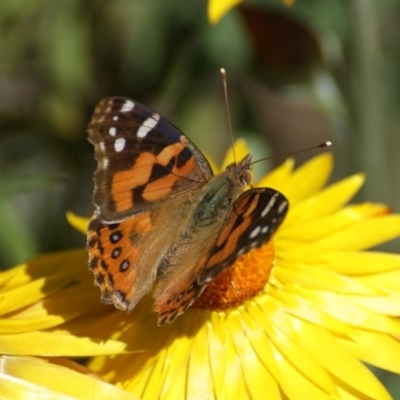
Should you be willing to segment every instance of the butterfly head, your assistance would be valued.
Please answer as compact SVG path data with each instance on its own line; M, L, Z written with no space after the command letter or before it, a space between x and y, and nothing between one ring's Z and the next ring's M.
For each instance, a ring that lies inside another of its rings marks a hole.
M243 187L246 187L251 181L251 174L252 156L248 153L241 161L237 163L235 162L230 164L226 167L226 171L230 172L238 177L239 181L243 184Z

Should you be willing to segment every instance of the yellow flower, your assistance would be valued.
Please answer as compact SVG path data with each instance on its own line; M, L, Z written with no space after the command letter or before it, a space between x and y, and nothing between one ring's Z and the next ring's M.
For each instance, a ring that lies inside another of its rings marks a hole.
M400 345L396 339L400 336L400 255L374 251L363 251L400 235L400 215L390 215L387 206L373 203L345 205L362 185L364 177L358 174L323 189L332 169L332 158L326 152L293 171L293 161L289 160L262 179L258 185L276 188L289 199L290 209L286 219L269 244L242 257L235 265L229 278L220 277L214 285L212 297L207 290L199 302L170 325L156 326L156 315L151 314L152 300L150 296L145 297L129 315L99 303L99 289L93 285L93 277L87 270L87 256L83 249L43 256L0 275L0 353L21 356L89 356L87 366L97 377L143 399L248 398L288 399L368 399L390 399L389 394L361 361L395 372L400 374ZM257 294L248 290L257 271L264 271L267 282ZM241 158L248 150L242 141L235 145L237 159ZM70 220L82 230L86 230L87 220L70 216ZM215 305L215 295L230 288L232 292ZM238 299L234 294L243 294L243 290L250 294ZM232 159L231 153L225 163Z

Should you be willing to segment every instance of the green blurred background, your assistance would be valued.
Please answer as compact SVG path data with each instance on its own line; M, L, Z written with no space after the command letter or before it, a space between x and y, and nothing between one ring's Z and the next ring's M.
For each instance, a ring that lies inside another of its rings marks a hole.
M398 174L400 167L400 2L396 0L299 0L289 9L279 0L247 1L227 14L215 27L207 22L206 0L85 0L0 0L0 268L7 268L41 252L83 246L86 239L67 224L65 214L67 209L84 216L91 215L92 176L95 166L93 151L86 138L86 126L96 104L101 98L112 95L128 96L156 110L179 127L207 154L220 162L230 143L219 68L227 68L231 111L235 136L247 138L256 159L274 154L292 152L330 139L334 144L335 164L334 180L364 170L368 176L366 184L356 201L370 200L389 204L394 211L399 211L400 189ZM396 399L400 399L400 385L398 377L377 371ZM278 158L256 165L264 172L283 160ZM318 151L311 151L296 157L299 165ZM386 245L385 250L400 251L399 241Z

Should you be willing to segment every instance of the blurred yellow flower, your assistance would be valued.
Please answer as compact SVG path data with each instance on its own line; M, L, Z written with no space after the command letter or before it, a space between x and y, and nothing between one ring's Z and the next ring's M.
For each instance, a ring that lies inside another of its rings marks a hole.
M208 3L208 10L207 10L209 22L212 24L215 24L219 22L219 21L223 16L225 14L232 8L242 2L242 0L209 0Z
M218 23L223 16L231 9L244 1L242 0L209 0L208 3L207 13L209 22L214 25ZM285 6L290 6L294 4L295 0L282 0Z
M171 325L157 326L156 316L151 313L152 301L150 296L145 297L129 315L99 303L99 289L93 285L93 277L87 269L87 254L82 249L43 256L11 270L0 274L0 354L56 357L88 356L87 368L103 380L141 398L185 399L262 398L268 393L268 399L391 399L386 390L361 361L400 374L400 321L400 255L364 250L394 238L400 235L400 215L390 215L388 206L371 203L345 205L362 185L364 178L360 173L323 189L332 169L332 157L326 152L293 171L293 160L287 161L262 179L257 186L270 186L280 191L289 199L290 208L286 219L269 244L241 257L231 271L232 279L259 268L267 271L267 282L258 293L244 301L219 310L207 306L206 300L189 309ZM82 231L86 230L88 220L69 215L70 221ZM237 158L249 151L242 140L235 145ZM224 164L233 158L230 153Z

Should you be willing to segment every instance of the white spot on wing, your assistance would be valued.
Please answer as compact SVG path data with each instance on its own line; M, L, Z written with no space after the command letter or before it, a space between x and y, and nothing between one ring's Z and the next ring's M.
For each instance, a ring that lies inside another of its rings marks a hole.
M109 131L110 136L115 136L117 132L117 129L115 127L111 127L109 130Z
M256 237L260 232L261 230L261 228L262 227L258 226L250 233L249 237L252 239Z
M128 100L122 105L121 112L128 112L134 109L135 105L131 100Z
M275 203L278 195L277 193L273 195L273 196L265 207L261 214L261 217L265 217L271 209Z
M119 138L115 140L114 144L114 148L116 152L120 152L124 149L126 142L127 141L123 138Z
M140 138L144 138L157 124L160 118L159 114L154 113L151 117L147 118L138 129L137 136Z
M115 121L116 121L120 118L117 116L115 116L112 118L114 122Z
M106 169L108 165L108 161L109 162L107 158L105 158L102 160L101 167L104 169Z
M103 142L99 142L99 144L98 144L101 151L104 152L105 152L105 143Z
M278 209L278 213L281 214L286 208L288 203L286 202L288 201L283 201L285 202L282 202Z
M261 233L265 234L266 233L268 232L269 228L269 226L265 225L267 226L265 226L261 229Z

